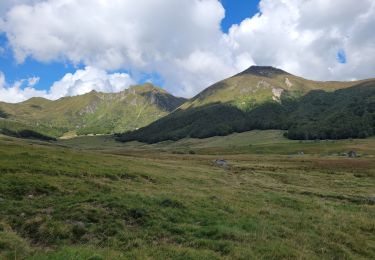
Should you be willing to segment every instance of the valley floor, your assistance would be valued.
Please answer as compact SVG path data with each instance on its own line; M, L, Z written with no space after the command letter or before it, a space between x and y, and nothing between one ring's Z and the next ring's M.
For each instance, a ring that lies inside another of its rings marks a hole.
M0 259L227 259L375 259L375 139L338 141L301 142L284 139L281 131L254 131L245 133L199 140L189 139L152 145L133 143L124 144L115 142L111 136L86 137L50 142L29 141L0 136ZM213 163L217 159L226 159L230 165L225 168L219 167ZM352 150L358 152L359 158L349 158L344 154Z

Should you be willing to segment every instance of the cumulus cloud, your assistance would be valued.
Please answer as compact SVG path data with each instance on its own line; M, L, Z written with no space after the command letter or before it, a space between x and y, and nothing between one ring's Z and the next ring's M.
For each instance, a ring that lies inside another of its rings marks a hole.
M277 66L293 73L313 79L324 80L346 80L356 78L374 77L375 60L368 57L374 57L375 45L375 35L371 32L375 26L375 2L371 0L358 1L354 0L284 0L280 1L270 0L261 0L260 5L260 14L245 20L240 24L232 27L227 37L228 42L233 46L234 52L248 53L253 59L256 64ZM346 63L342 64L343 59L339 60L338 56L345 57Z
M23 101L28 99L32 97L45 96L47 95L47 92L42 90L37 90L33 88L33 84L30 85L30 83L38 83L34 80L37 78L33 78L22 80L17 81L10 85L7 84L4 74L0 70L0 101L8 102L11 103L15 103ZM29 83L26 85L25 87L25 83Z
M218 0L142 0L138 1L128 0L116 1L88 0L47 0L32 4L16 5L5 15L2 30L6 32L8 40L18 62L23 62L27 56L43 62L68 60L75 64L83 63L89 66L109 70L125 69L130 70L135 74L140 73L158 73L163 77L168 90L178 94L191 95L217 80L230 75L243 68L238 69L226 47L220 27L220 22L224 18L225 10ZM200 65L201 60L205 66Z
M55 100L67 96L81 95L89 92L93 90L108 93L122 91L135 83L129 75L125 73L114 73L110 74L103 70L90 67L86 67L85 69L77 70L74 74L68 73L60 80L55 82L49 91L39 90L33 87L39 82L39 77L34 77L17 81L11 85L7 84L4 74L0 71L0 101L3 101L13 103L24 101L32 97L43 97L48 99Z
M50 92L46 97L50 99L57 99L66 96L70 96L81 95L89 92L93 90L106 93L115 92L119 92L127 88L131 85L135 83L129 75L125 73L117 73L109 74L103 70L91 67L87 67L82 70L78 70L73 74L69 73L65 75L62 79L54 83L51 88Z
M0 15L1 17L13 7L17 5L26 4L31 4L41 1L39 0L2 0L0 3Z
M32 87L36 85L36 83L37 85L40 79L39 77L34 77L36 76L32 77L27 80L29 88L30 87Z
M42 62L59 61L69 61L75 64L83 63L91 69L108 70L124 69L131 71L133 76L139 73L157 73L163 77L166 89L177 95L192 96L210 84L236 73L253 64L276 66L295 74L318 80L340 80L374 77L375 58L375 1L368 0L260 0L259 13L233 26L227 34L221 31L220 24L225 15L225 11L219 0L116 0L112 1L98 0L6 0L3 9L5 14L0 25L0 29L6 33L10 45L18 62L23 62L27 56ZM67 75L66 82L75 82L67 89L63 83L54 85L55 93L66 95L81 93L77 86L83 90L91 88L73 79L73 75Z

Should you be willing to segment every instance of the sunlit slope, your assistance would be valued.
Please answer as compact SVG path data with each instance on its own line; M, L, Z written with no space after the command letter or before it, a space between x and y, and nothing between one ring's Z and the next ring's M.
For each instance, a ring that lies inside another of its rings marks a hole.
M124 134L118 138L122 141L128 141L137 140L142 142L153 143L168 140L177 140L189 137L198 138L227 135L236 132L242 132L257 129L263 130L268 129L292 130L285 134L291 139L330 139L361 138L373 135L375 123L375 79L349 82L316 82L297 77L281 70L270 67L252 67L247 70L233 77L218 83L208 88L189 101L183 104L178 110L140 130Z
M86 134L103 134L133 130L146 125L168 114L183 103L186 99L174 97L165 91L150 84L146 84L141 86L134 86L129 89L119 93L99 93L94 91L84 95L71 97L67 97L54 101L47 100L42 98L33 98L24 102L16 104L12 104L0 103L0 110L4 114L6 119L16 121L28 125L32 128L41 126L53 129L59 129L60 135L66 132L74 131L79 135Z
M265 66L253 66L248 69L234 76L219 82L207 88L182 106L182 108L196 107L211 104L216 102L225 103L231 102L241 109L247 109L251 108L257 104L269 101L280 101L282 95L286 95L294 97L300 97L312 90L318 90L332 91L357 85L368 80L344 82L332 81L325 82L308 80L291 74L282 70L276 68Z

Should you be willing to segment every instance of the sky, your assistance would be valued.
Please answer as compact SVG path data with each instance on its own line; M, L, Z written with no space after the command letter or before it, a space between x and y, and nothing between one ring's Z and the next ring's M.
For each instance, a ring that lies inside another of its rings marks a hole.
M294 74L315 80L351 80L375 77L375 0L369 0L161 0L0 0L0 101L15 103L37 96L54 100L66 96L80 95L94 90L105 92L119 92L135 84L151 82L164 88L174 95L192 97L213 83L242 71L252 65L267 65L280 68Z

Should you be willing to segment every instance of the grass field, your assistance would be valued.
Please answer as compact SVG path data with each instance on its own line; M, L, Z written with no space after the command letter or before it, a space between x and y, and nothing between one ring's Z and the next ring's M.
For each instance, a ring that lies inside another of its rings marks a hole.
M301 142L284 139L281 131L253 132L200 140L188 139L151 145L136 143L123 144L115 142L112 136L85 137L49 143L0 136L0 259L193 259L375 259L375 139L337 141ZM212 162L216 159L226 159L229 163L229 168L219 168ZM341 155L353 149L360 154L359 158L351 159Z
M331 156L336 157L353 150L365 157L371 157L375 156L375 138L343 140L311 141L299 141L287 139L283 135L284 132L279 130L268 130L264 131L252 131L241 133L237 133L227 136L202 139L184 139L177 141L168 141L150 145L137 142L132 142L126 143L116 142L113 136L105 136L81 137L59 141L60 145L86 150L107 151L113 153L117 150L122 151L134 152L139 151L143 152L174 153L187 154L192 151L198 154L222 155L233 154L242 154L285 155L293 156L302 153L312 156Z

